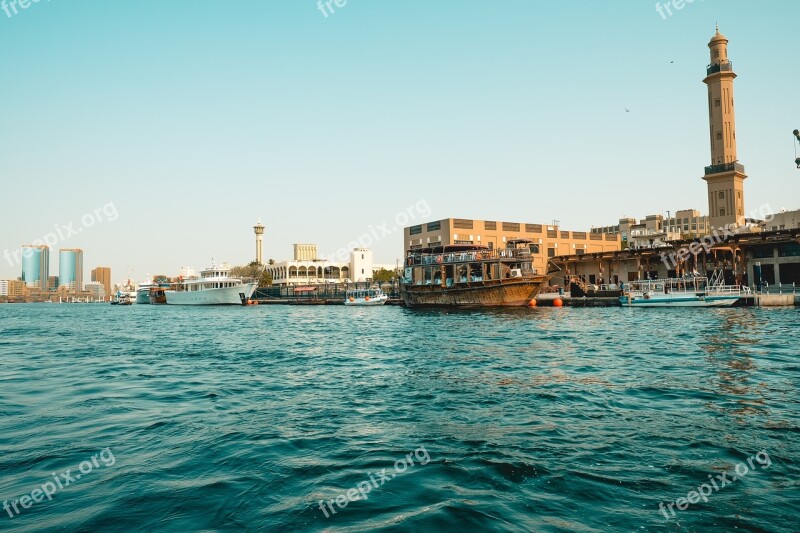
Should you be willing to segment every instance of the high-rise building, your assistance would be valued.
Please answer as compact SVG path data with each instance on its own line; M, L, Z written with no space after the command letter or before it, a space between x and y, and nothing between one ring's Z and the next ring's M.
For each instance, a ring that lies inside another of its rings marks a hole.
M263 264L263 236L265 228L259 219L257 223L253 228L256 236L256 257L255 261L259 264Z
M80 249L59 249L59 287L65 287L72 291L81 291L83 288L83 251Z
M22 255L22 280L28 287L46 290L49 273L49 247L44 245L25 245L21 247Z
M731 224L740 225L745 224L743 180L747 178L744 166L738 162L735 128L734 105L734 81L736 77L727 53L728 40L718 29L708 45L710 52L710 63L707 68L707 75L703 81L708 87L709 125L711 156L711 165L706 167L703 180L707 181L710 225L715 228L721 228Z
M111 279L111 271L110 267L97 267L91 271L91 282L97 282L102 283L105 291L105 295L112 295L111 286L112 286Z

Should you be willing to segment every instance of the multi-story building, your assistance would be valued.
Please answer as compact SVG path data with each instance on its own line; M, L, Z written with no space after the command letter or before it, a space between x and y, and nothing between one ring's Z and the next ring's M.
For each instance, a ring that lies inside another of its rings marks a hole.
M20 280L0 280L0 297L17 298L24 297L27 291L26 283Z
M560 255L580 254L620 250L620 234L605 234L562 230L556 225L449 218L404 228L404 245L406 250L458 244L483 245L490 249L505 248L507 241L525 239L530 241L529 245L533 256L533 267L546 270L548 258Z
M635 245L640 246L647 245L649 240L654 240L648 243L653 246L654 242L695 238L707 235L711 232L711 229L708 216L701 215L699 211L692 209L678 210L674 216L664 217L660 215L649 215L637 222L634 218L622 218L617 225L592 228L591 233L608 234L619 234L624 248Z
M25 245L21 247L22 257L22 280L28 287L43 290L47 290L47 283L49 275L49 247L44 245Z
M106 295L111 295L112 293L111 271L110 267L97 267L91 271L91 282L98 282L102 284Z
M50 292L54 292L57 290L59 282L59 277L57 276L50 276L48 277L47 286L47 291Z
M88 294L89 298L96 301L99 300L105 300L107 294L105 290L104 284L98 281L94 281L85 283L84 288L84 292Z
M272 277L273 285L313 285L323 283L364 282L372 280L374 272L384 269L394 271L395 265L379 264L373 263L373 254L371 250L364 248L357 248L351 251L350 262L345 262L316 258L317 244L294 244L294 259L275 263L266 266L266 270Z
M64 287L71 291L81 291L83 284L83 251L80 249L59 249L59 288Z

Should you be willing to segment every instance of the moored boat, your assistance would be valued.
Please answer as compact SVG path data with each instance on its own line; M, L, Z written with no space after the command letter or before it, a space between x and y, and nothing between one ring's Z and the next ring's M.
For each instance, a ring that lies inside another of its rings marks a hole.
M553 274L539 271L532 266L531 241L523 239L508 241L506 249L496 249L475 245L451 245L412 250L407 253L404 277L401 281L401 298L407 307L437 306L472 307L527 306L549 282Z
M257 287L257 283L244 283L241 279L230 276L231 267L225 264L221 266L214 265L202 271L199 278L183 279L169 290L164 291L166 299L166 304L173 305L243 305L249 300Z
M724 285L722 271L716 271L710 280L704 276L694 275L683 278L677 278L633 281L625 284L622 296L619 297L621 304L626 307L722 307L734 305L740 298L750 295L750 288L737 285Z
M380 288L374 288L368 289L347 290L344 304L348 306L376 306L383 305L388 301L388 297Z

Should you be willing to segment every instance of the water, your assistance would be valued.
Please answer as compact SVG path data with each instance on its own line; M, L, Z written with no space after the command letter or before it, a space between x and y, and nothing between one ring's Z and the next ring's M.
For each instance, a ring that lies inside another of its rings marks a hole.
M0 306L0 500L15 501L57 478L62 485L52 496L0 514L0 530L29 531L225 530L298 531L797 531L800 512L798 309L520 309L491 312L412 311L394 307L370 308L271 306L222 308L33 304ZM707 499L665 518L659 509L705 484ZM708 476L726 473L727 486L713 490ZM741 461L749 471L732 482Z

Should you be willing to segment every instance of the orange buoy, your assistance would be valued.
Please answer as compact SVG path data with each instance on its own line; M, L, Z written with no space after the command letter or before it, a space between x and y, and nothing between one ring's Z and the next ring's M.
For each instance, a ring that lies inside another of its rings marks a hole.
M352 298L351 296L349 299L350 302L353 302L354 300L353 296Z
M562 307L563 305L563 301L561 298L557 298L553 300L553 306L556 307Z
M537 301L534 299L533 299L529 301L528 306L531 307L536 307L537 305Z

